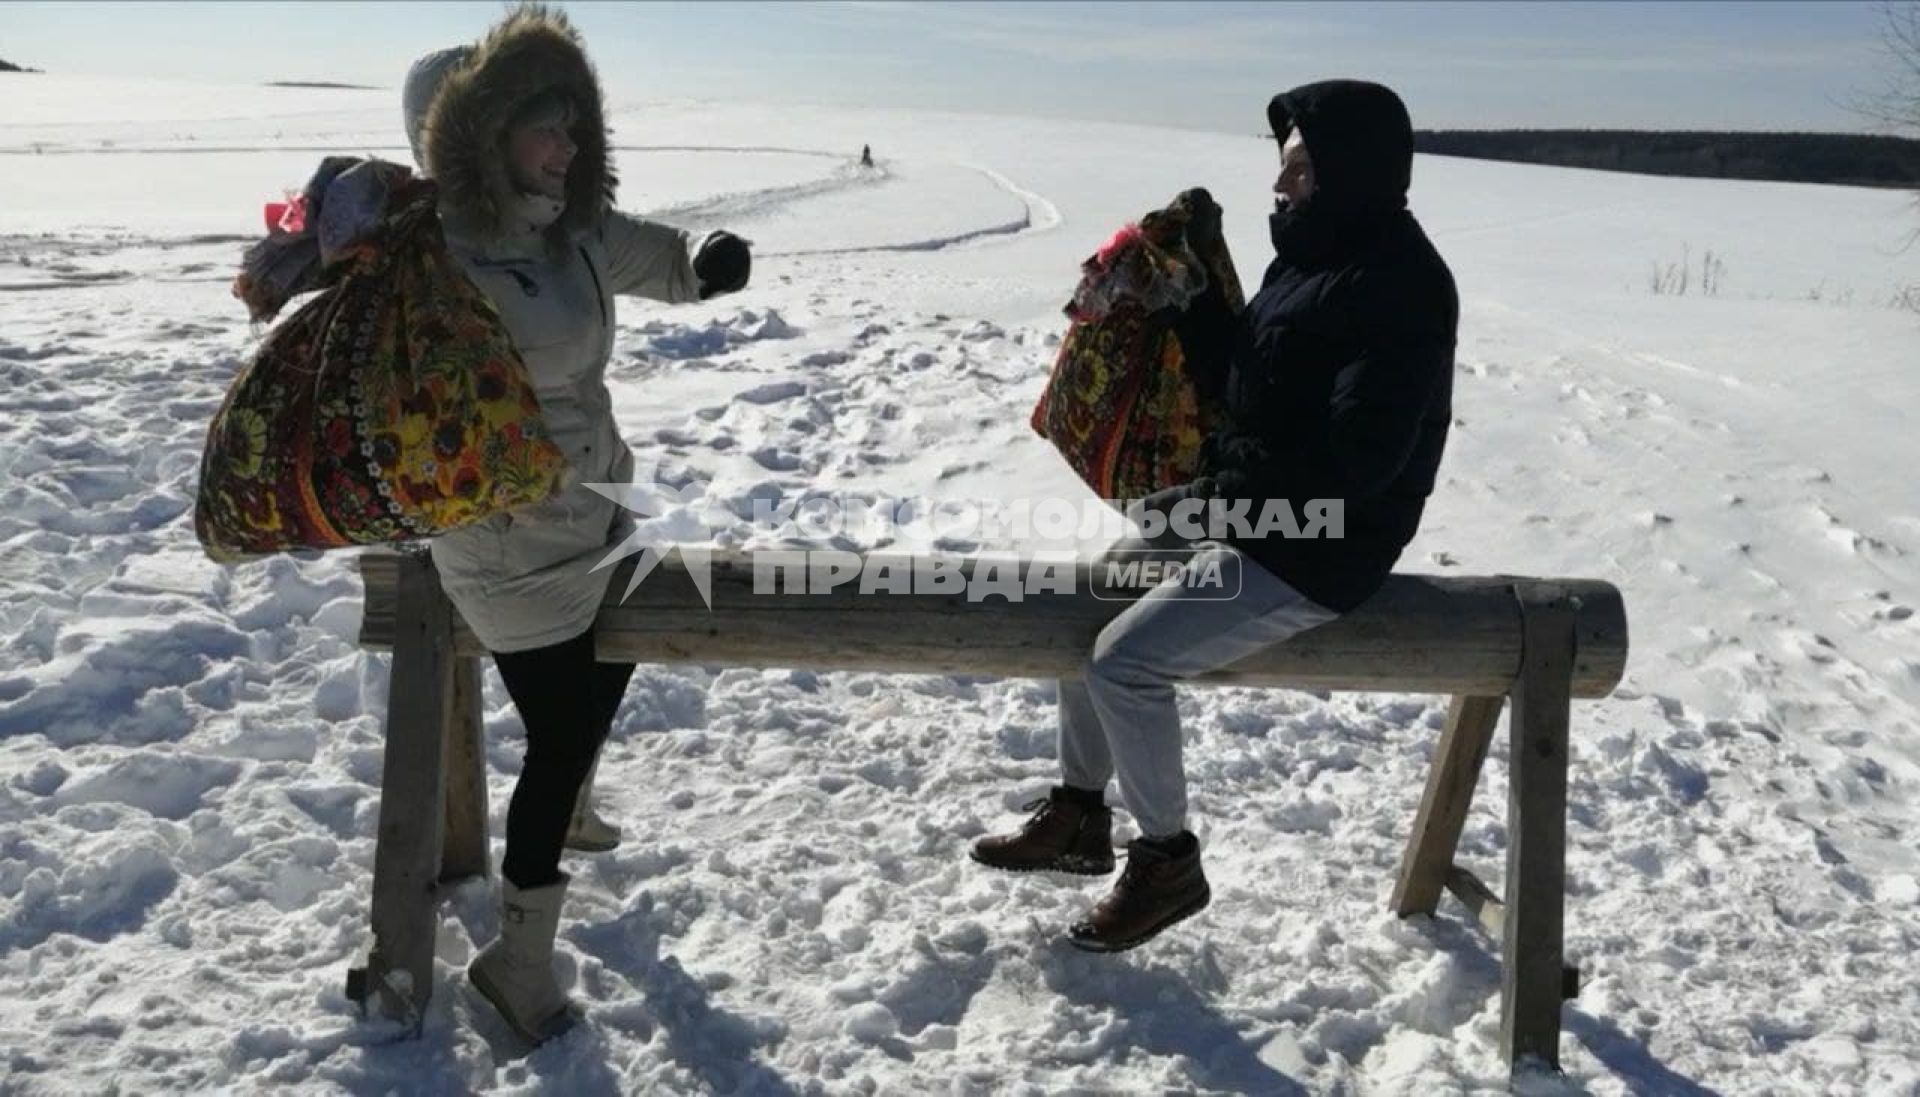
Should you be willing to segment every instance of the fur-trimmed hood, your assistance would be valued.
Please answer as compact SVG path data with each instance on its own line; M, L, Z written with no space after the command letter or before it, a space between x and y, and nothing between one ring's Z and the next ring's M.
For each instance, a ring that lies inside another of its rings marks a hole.
M409 75L403 101L409 137L422 170L440 186L442 209L461 226L489 238L513 231L507 216L518 195L509 175L503 144L505 131L517 108L541 93L558 90L571 100L576 114L570 131L578 150L568 176L566 209L545 233L556 246L596 224L612 206L617 181L611 166L601 87L578 33L566 15L543 4L526 4L513 11L474 46L439 51L418 61Z

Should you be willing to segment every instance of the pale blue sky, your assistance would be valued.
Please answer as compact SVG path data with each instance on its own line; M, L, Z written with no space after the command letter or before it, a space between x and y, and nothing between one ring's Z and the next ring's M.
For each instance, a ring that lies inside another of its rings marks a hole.
M1880 7L1875 3L1313 3L899 3L879 2L738 4L568 3L614 99L679 97L896 106L1139 121L1230 132L1260 131L1265 100L1275 91L1309 80L1346 74L1380 80L1400 89L1423 129L1527 126L1859 130L1867 127L1844 103L1878 88L1890 70L1879 45ZM56 72L233 80L321 79L396 87L413 57L429 49L474 38L506 8L500 3L14 3L0 4L0 58Z

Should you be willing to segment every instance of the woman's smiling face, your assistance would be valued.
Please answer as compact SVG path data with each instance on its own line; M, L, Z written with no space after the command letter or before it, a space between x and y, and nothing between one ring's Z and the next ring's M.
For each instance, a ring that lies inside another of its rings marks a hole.
M574 113L567 103L557 100L523 112L524 117L509 128L506 145L509 170L514 183L521 191L558 199L565 199L567 175L578 148L570 133Z

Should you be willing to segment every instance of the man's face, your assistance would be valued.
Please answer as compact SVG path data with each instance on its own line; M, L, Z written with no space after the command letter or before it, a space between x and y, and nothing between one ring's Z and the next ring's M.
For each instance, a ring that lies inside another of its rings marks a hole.
M1276 198L1295 208L1303 206L1315 190L1315 177L1310 155L1300 129L1296 126L1289 134L1281 149L1281 171L1274 185Z

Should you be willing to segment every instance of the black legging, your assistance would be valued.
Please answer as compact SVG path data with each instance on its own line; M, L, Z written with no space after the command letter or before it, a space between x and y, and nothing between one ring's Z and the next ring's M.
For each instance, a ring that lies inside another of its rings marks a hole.
M608 731L635 667L631 664L596 663L591 631L568 641L522 652L493 653L494 662L525 725L527 741L522 772L510 800L502 874L517 887L528 889L548 885L560 879L559 862L577 793Z

